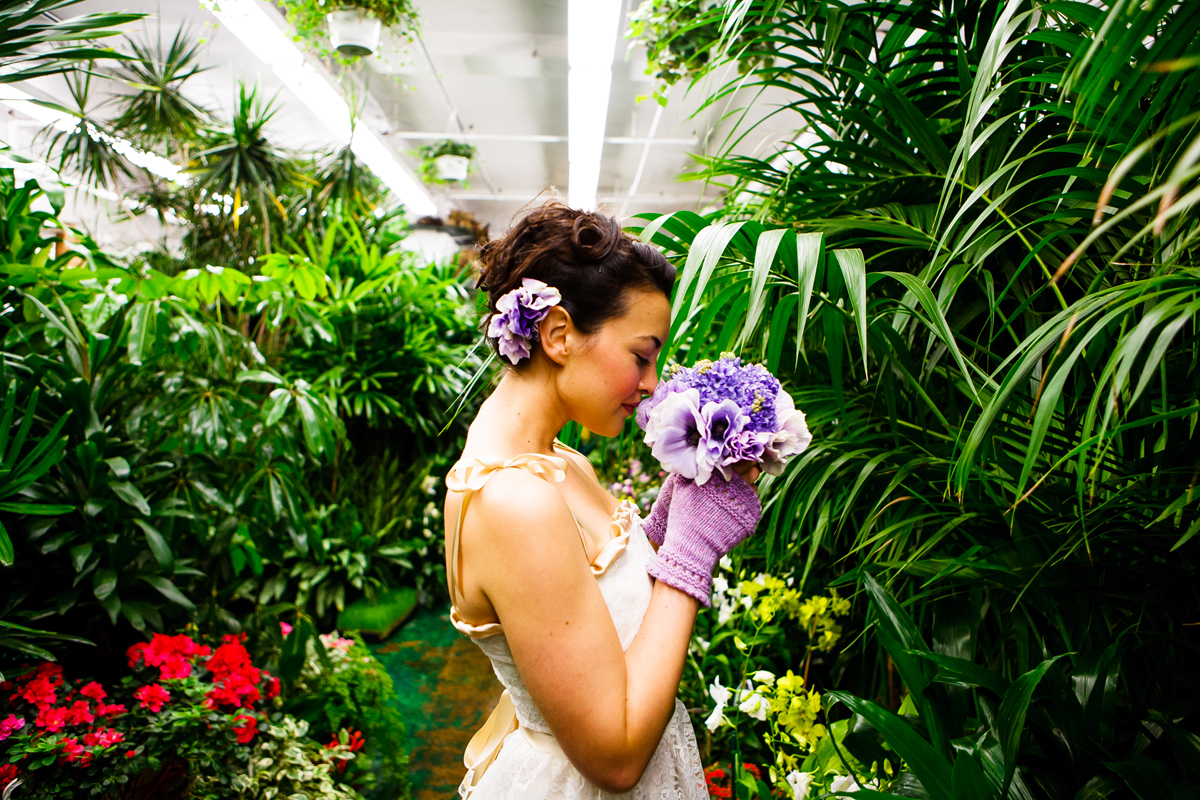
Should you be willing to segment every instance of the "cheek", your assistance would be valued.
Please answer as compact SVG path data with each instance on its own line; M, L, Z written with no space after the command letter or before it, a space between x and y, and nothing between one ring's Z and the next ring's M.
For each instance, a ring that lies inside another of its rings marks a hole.
M611 352L603 355L597 360L596 367L602 377L603 386L607 389L607 394L618 399L625 399L633 395L637 390L640 379L640 373L633 359L621 352Z

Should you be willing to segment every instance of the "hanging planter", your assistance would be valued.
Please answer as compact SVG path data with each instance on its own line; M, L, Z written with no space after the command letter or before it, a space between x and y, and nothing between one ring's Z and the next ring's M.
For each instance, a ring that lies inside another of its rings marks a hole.
M378 47L382 30L382 23L374 14L363 9L348 9L329 13L326 17L332 46L344 56L360 57L372 54Z
M418 170L426 184L464 185L470 170L470 165L476 151L475 147L467 143L448 140L443 140L421 148L416 152L422 161Z
M433 160L438 178L443 181L465 181L469 172L470 158L460 155L444 154Z
M393 36L404 36L411 40L417 28L417 18L413 0L276 0L286 14L288 21L295 29L298 41L322 58L332 58L346 65L361 57L370 55L378 50L383 28L388 29Z

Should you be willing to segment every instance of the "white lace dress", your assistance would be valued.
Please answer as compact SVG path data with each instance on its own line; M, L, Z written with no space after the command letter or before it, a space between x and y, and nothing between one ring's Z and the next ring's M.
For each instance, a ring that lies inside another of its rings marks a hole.
M707 800L708 795L696 739L687 711L679 701L654 754L635 788L617 796L592 785L560 752L543 717L525 688L500 624L473 626L463 621L452 608L453 623L483 650L509 695L518 727L505 735L497 753L472 788L473 773L469 771L458 793L469 800L510 800L630 798L634 800ZM613 619L623 650L634 641L651 599L653 581L645 569L655 552L643 531L636 507L625 501L613 517L613 538L592 560L593 572ZM465 492L477 491L489 475L472 487L463 479L456 483ZM537 473L514 460L492 468L519 467ZM553 470L544 478L557 481ZM450 478L447 485L454 489L456 482ZM504 732L503 728L494 735L497 740Z

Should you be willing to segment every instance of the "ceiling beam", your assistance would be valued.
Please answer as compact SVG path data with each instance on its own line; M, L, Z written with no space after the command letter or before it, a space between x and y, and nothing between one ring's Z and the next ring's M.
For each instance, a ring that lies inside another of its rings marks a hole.
M568 136L529 134L490 134L465 132L456 133L411 131L397 131L385 134L386 137L417 140L426 140L451 139L469 141L495 141L548 143L569 142ZM656 144L693 147L699 145L698 137L684 138L621 137L607 137L603 140L605 144L634 145Z

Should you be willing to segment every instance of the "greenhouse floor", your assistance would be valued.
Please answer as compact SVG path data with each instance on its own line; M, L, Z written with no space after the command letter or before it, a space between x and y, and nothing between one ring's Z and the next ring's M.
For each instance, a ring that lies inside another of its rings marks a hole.
M494 707L502 690L483 651L452 627L447 608L434 610L422 609L387 641L370 647L394 680L400 710L405 721L410 751L410 776L413 800L444 800L454 796L465 771L462 759L466 744Z

